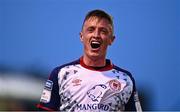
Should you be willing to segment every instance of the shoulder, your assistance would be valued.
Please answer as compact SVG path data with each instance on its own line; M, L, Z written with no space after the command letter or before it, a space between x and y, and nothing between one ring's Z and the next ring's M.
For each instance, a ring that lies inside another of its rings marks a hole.
M113 68L118 71L121 72L126 75L130 77L129 78L132 80L134 88L135 89L136 89L135 84L135 80L131 73L132 72L130 72L127 70L119 67L115 65L114 64Z
M133 78L131 73L127 70L119 67L115 65L112 67L116 70L124 73L130 77L132 77Z
M80 59L77 59L77 60L64 64L56 67L52 70L49 76L49 80L50 79L53 77L58 77L58 74L60 71L62 69L69 66L79 64L80 63Z

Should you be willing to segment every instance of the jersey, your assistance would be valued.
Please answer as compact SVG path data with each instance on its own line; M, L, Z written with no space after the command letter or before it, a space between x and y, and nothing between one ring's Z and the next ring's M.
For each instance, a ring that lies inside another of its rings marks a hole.
M83 61L82 57L77 60L72 62L58 67L53 70L45 84L42 95L40 100L40 104L37 105L37 107L46 110L56 110L72 112L71 111L83 112L87 112L91 111L95 112L114 111L135 110L135 103L133 98L133 94L135 91L135 82L131 74L131 73L112 64L110 60L106 59L106 65L103 67L91 67L86 65Z

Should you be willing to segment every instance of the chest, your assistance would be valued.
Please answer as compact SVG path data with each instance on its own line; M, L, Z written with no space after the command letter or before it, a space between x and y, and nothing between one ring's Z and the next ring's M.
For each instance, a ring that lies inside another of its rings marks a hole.
M130 88L127 90L132 91L132 82L129 77L125 75L121 72L118 72L114 70L104 71L94 71L86 69L81 68L81 69L74 68L68 69L67 69L60 73L59 84L60 90L60 94L63 93L63 94L67 92L67 93L71 95L68 97L72 97L72 96L77 99L81 100L87 96L93 101L101 101L97 99L99 99L105 96L110 96L114 94L121 93L126 88Z
M123 104L124 105L130 97L131 96L133 84L130 78L122 72L117 71L113 69L108 71L94 71L82 68L73 68L65 69L60 72L58 77L59 77L58 81L59 85L59 92L61 99L62 108L66 107L68 105L71 107L75 108L78 110L84 110L93 109L93 106L97 105L97 109L104 110L108 109L109 110L117 110L120 108L124 108Z

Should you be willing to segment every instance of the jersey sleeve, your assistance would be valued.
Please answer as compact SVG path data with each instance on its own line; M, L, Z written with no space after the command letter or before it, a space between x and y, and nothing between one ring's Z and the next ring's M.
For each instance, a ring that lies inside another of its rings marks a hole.
M134 98L134 90L128 102L125 106L125 111L136 111L135 103Z
M136 108L134 97L134 96L136 92L135 80L134 79L131 74L132 73L128 73L133 83L133 90L129 100L125 106L125 111L137 111Z
M138 99L137 92L136 88L135 81L131 73L128 71L117 66L114 66L115 69L123 72L127 74L130 78L133 84L133 89L130 97L128 101L125 105L125 111L138 111L136 107L137 107L136 104L138 103L135 101L139 101L136 99ZM136 98L134 97L137 96Z
M58 79L58 75L59 69L57 68L55 68L51 73L48 79L45 84L41 97L40 102L37 106L38 109L40 110L55 111L59 110L60 102L59 90Z

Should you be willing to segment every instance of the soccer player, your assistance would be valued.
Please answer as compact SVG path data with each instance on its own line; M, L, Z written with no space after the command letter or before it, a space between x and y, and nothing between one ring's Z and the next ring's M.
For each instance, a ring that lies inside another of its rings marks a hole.
M72 62L55 68L51 73L44 87L40 102L41 103L36 106L44 110L74 111L80 111L84 112L89 111L95 112L108 111L136 111L136 110L140 111L141 109L137 95L136 91L135 82L130 72L127 71L115 65L108 59L106 59L107 48L112 44L115 38L114 33L114 29L112 17L108 14L102 10L91 10L86 16L83 23L82 29L80 33L80 39L84 47L84 51L83 55L77 60Z

